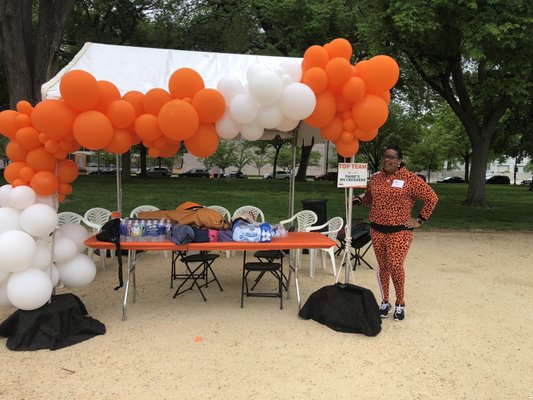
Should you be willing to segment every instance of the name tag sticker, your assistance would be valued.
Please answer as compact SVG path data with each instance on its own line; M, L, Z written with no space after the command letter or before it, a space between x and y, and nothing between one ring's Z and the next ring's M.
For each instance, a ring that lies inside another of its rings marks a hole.
M397 188L403 188L404 184L404 182L405 181L396 179L394 180L393 181L391 186Z

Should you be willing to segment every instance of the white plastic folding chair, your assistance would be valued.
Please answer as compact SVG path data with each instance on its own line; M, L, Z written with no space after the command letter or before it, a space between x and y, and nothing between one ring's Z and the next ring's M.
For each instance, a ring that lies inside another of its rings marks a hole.
M231 214L229 210L222 206L216 205L207 206L207 208L208 208L218 212L225 219L229 222L231 219ZM226 256L228 259L231 255L231 251L226 251Z
M240 207L239 208L235 210L231 218L232 221L236 218L242 215L251 214L257 222L264 223L265 221L264 212L263 214L262 210L257 207L249 205L244 206Z
M89 227L91 228L94 234L98 233L103 225L111 218L111 211L104 208L98 207L88 209L85 213L82 221ZM101 265L104 269L105 267L106 250L100 250L100 255ZM111 251L111 254L114 255L114 251Z
M160 209L156 207L151 205L142 205L133 209L130 214L130 218L137 218L139 213L147 211L157 211Z
M318 218L317 214L313 211L309 210L302 210L293 215L292 217L278 222L283 225L287 229L293 228L293 231L300 232L306 232L308 227L310 227L317 222ZM300 249L290 251L291 259L293 259L297 266L299 264L302 250Z
M314 231L318 231L326 227L327 231L319 232L327 236L334 241L336 240L338 232L340 231L343 226L344 222L341 217L333 217L328 221L324 224L316 226L307 227L306 230L309 232ZM326 254L328 254L330 258L332 267L332 271L334 276L336 275L336 268L335 257L334 252L336 248L332 247L327 249L310 249L310 277L314 278L315 270L315 264L316 252L319 251L321 252L321 257L323 270L327 269L326 268Z
M58 214L58 226L61 226L70 223L79 224L83 221L83 216L79 214L72 212L62 212Z

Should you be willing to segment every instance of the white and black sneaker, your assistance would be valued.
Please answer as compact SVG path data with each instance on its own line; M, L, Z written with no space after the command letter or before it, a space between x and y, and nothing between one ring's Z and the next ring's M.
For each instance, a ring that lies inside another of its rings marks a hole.
M405 305L400 305L402 304L396 306L394 314L394 320L397 321L402 321L405 317Z
M381 318L387 318L389 315L391 308L391 304L387 302L382 301L380 306L379 309L379 314Z

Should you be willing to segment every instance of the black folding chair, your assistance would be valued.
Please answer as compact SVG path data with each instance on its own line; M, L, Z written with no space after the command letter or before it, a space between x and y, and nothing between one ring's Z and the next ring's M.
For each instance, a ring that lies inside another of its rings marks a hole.
M364 257L372 245L369 224L361 221L355 221L352 224L352 234L351 245L352 251L351 256L351 260L354 260L353 269L355 270L357 265L362 265L364 262L370 269L374 269L364 258ZM346 246L345 239L345 232L341 232L337 237L338 241L337 248L335 255L340 255L344 251Z

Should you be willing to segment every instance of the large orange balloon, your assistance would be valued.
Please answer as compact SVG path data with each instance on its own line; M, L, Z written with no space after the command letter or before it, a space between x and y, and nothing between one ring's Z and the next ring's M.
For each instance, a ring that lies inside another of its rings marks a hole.
M89 110L95 108L99 101L100 97L100 89L97 80L88 72L81 70L74 70L65 74L62 78L60 84L60 92L63 100L71 107L76 110L81 111Z
M57 175L59 182L66 183L71 183L78 177L79 171L77 164L71 160L65 160L58 163L58 168Z
M363 130L373 130L379 128L386 122L388 115L388 108L384 99L379 96L372 94L368 94L358 103L354 104L352 111L355 123Z
M321 135L327 140L334 142L340 139L340 137L343 131L343 122L341 118L335 117L329 124L321 128L320 131Z
M126 128L134 123L136 115L134 107L128 102L124 100L119 99L114 101L110 103L107 109L107 116L110 120L113 126L117 128Z
M336 109L337 113L341 113L345 112L349 110L350 115L351 114L351 110L353 106L353 102L350 101L344 98L341 93L335 95L336 105Z
M175 140L184 140L189 138L194 135L199 125L199 118L197 112L191 104L185 101L179 100L173 100L162 107L158 117L159 127L168 138Z
M35 172L32 168L28 167L24 167L19 171L19 175L21 179L28 183L30 182Z
M202 89L196 93L192 100L192 104L197 112L200 121L206 123L213 123L222 118L224 114L226 106L225 100L221 93L213 89Z
M391 89L396 83L399 77L399 67L395 60L388 56L384 55L379 55L374 57L373 57L364 63L358 63L357 66L358 75L365 81L367 92L376 94L380 94Z
M4 172L4 179L9 183L13 183L15 180L20 178L20 170L28 166L25 162L13 162L11 163L5 167Z
M26 127L19 129L16 133L15 138L17 142L21 148L27 151L34 149L42 145L39 139L39 132L35 128L31 127Z
M133 107L134 108L136 117L137 117L145 113L143 106L143 102L144 96L141 92L137 91L131 91L124 94L123 99L124 100L130 103Z
M340 141L335 142L336 149L337 153L343 157L344 157L348 158L353 156L358 152L359 148L359 140L355 139L349 143L345 143L339 140Z
M365 95L366 87L364 82L361 78L357 77L352 77L342 86L342 94L344 98L352 102L357 102L363 99L364 95Z
M16 116L15 120L17 127L20 128L31 126L31 120L29 115L20 113Z
M306 50L304 54L304 58L305 68L308 69L313 67L317 67L323 69L324 69L329 60L329 56L328 53L324 47L316 45L312 45Z
M158 119L159 118L151 114L143 114L136 119L135 124L135 132L137 133L138 137L144 140L152 141L157 139L163 135L163 133L159 127Z
M147 153L149 157L153 158L157 158L161 156L161 150L155 147L150 147L152 148L148 148Z
M342 85L347 82L350 78L352 74L352 68L348 60L340 57L335 58L330 60L325 67L325 70L328 77L328 81L330 85L338 86Z
M121 154L125 153L130 150L132 144L131 137L131 132L127 129L115 129L112 141L105 149L108 152L114 153Z
M113 136L113 127L109 119L105 115L98 111L91 110L79 114L76 118L73 125L73 133L76 140L79 144L91 150L99 150L104 148L110 144Z
M144 109L146 113L152 114L156 116L159 114L161 108L167 103L172 100L171 96L166 90L159 88L155 88L150 90L144 95L142 103Z
M44 147L40 147L30 151L29 150L26 160L27 165L36 171L46 171L55 172L56 168L56 158L45 150Z
M25 114L29 116L33 110L33 106L28 101L22 100L18 102L17 103L16 108L19 113Z
M72 131L73 123L76 115L62 100L44 100L36 105L31 115L31 120L34 127L48 135L52 138L56 139L60 139L66 134Z
M161 148L161 152L160 156L166 158L170 157L174 155L178 152L180 148L180 144L171 144L167 143L167 144L162 150Z
M61 148L59 142L53 139L48 139L44 145L45 150L49 153L53 154L60 150L61 150Z
M217 133L213 124L201 124L198 129L196 133L190 138L185 140L184 143L188 151L196 157L205 158L210 156L217 150L219 142L219 138Z
M22 148L18 143L14 141L11 141L7 144L6 149L6 154L8 158L12 161L16 161L25 162L26 160L27 155L27 151L23 149Z
M340 57L350 61L352 54L352 46L349 41L343 38L337 38L330 42L326 49L330 59L337 58L335 57Z
M95 110L99 111L105 114L107 113L108 106L113 102L121 99L121 95L117 87L111 82L105 80L97 81L100 93L99 101L95 107L94 106Z
M303 72L302 82L311 88L316 95L322 92L327 88L328 84L328 78L326 73L323 68L316 67L312 67Z
M4 135L10 139L14 139L16 131L19 129L16 123L16 119L18 112L11 110L6 110L1 112L0 113L0 134Z
M191 68L180 68L172 74L169 80L169 90L172 97L180 99L188 98L192 99L196 93L205 87L204 82L200 74Z
M336 102L335 97L329 90L324 92L316 95L316 104L315 109L311 115L304 120L311 126L320 128L325 126L329 124L333 119L335 115L336 109Z
M370 130L363 130L360 128L356 128L354 133L356 138L360 141L370 141L374 139L377 135L378 131L378 129Z
M60 183L58 186L58 193L61 194L65 195L69 195L71 194L73 189L71 184L67 183Z
M39 171L35 173L30 182L30 185L35 192L39 195L44 196L50 195L56 192L58 188L59 184L57 177L52 172L46 171Z

